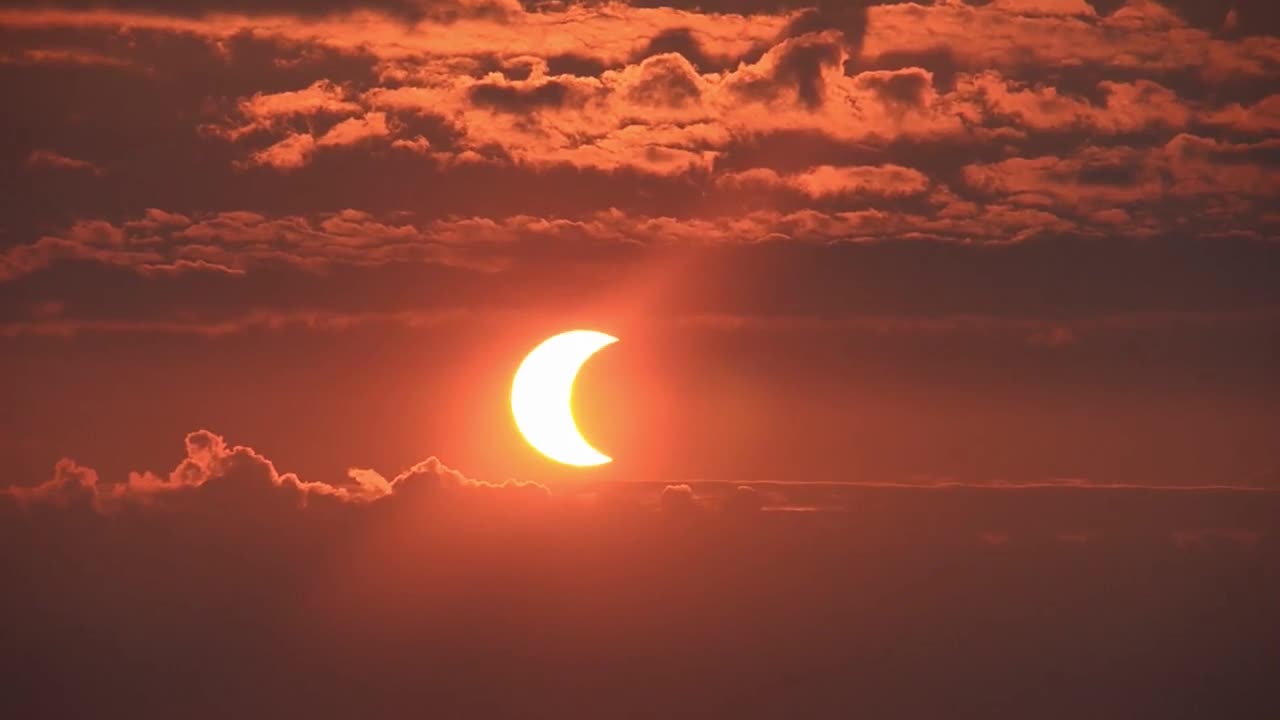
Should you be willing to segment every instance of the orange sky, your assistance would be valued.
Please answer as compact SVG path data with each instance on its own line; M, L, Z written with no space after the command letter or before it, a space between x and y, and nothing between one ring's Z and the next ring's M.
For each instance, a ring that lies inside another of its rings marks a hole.
M0 17L0 718L816 718L1279 718L1280 489L1280 3L1250 0L7 0ZM545 338L578 327L619 337L584 364L573 388L574 415L587 440L614 461L585 469L556 464L530 447L513 424L510 383L522 358Z
M599 477L645 479L1033 482L1064 478L1103 483L1269 485L1277 475L1276 280L1277 21L1266 3L1046 0L915 3L520 3L513 0L347 3L200 1L181 13L143 1L12 3L0 12L0 78L7 96L4 215L0 231L0 370L11 379L2 460L16 485L40 483L62 456L100 468L108 482L169 466L183 434L204 427L261 450L307 479L341 484L350 465L389 474L435 454L480 477L554 480L559 473L515 437L503 396L519 356L544 336L571 326L599 327L624 339L587 366L579 393L583 426L617 462Z

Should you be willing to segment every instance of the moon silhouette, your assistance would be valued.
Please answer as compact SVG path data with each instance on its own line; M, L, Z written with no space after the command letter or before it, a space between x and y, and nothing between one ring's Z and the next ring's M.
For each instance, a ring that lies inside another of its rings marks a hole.
M515 423L527 442L545 456L560 463L577 466L594 466L611 462L611 458L592 447L580 433L573 418L571 402L574 381L582 365L594 354L618 339L605 333L588 330L572 330L554 336L542 342L525 357L515 374L512 386L511 405Z

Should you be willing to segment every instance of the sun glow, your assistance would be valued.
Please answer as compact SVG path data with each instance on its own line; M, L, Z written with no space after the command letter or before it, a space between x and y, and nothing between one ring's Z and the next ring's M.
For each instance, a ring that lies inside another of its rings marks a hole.
M573 330L552 337L542 342L527 355L516 372L512 385L511 406L516 425L528 443L550 459L566 464L578 466L594 466L610 462L611 458L595 449L583 438L574 420L571 402L574 382L581 367L590 357L604 347L617 341L615 337L592 330Z

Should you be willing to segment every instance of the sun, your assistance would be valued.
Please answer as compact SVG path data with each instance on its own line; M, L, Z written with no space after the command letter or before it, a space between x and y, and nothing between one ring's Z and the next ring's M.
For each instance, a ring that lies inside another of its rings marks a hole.
M511 406L516 426L529 444L545 456L560 463L576 466L596 466L611 462L611 458L592 447L581 434L574 420L571 403L574 382L582 365L599 350L617 341L615 337L594 330L573 330L553 336L542 342L525 357L515 374L512 385Z

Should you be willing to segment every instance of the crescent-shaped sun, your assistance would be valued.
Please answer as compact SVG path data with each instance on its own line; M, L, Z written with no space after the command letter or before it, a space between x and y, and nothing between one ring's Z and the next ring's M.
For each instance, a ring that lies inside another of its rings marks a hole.
M515 374L512 386L511 405L516 425L528 443L548 458L564 464L579 466L594 466L610 462L611 458L592 447L582 436L575 423L571 404L573 385L581 366L594 354L618 339L605 333L588 330L572 330L554 336L542 342L525 357Z

